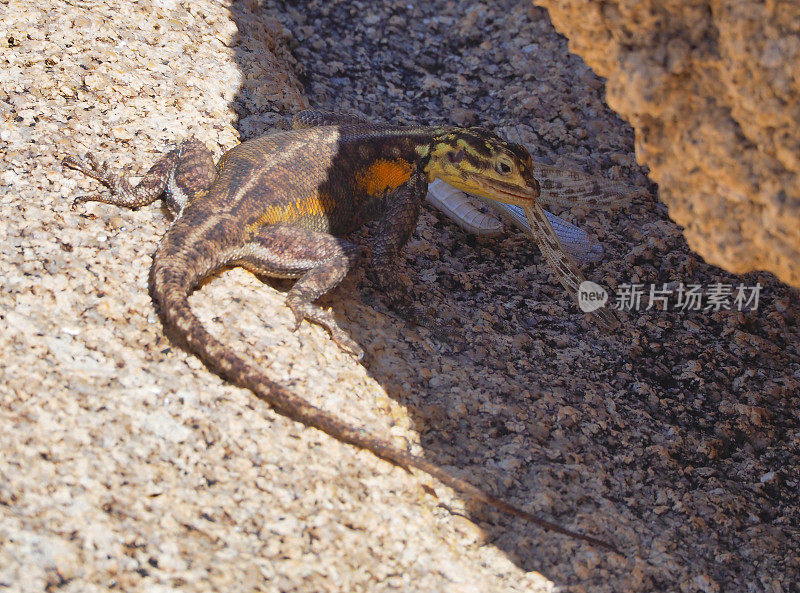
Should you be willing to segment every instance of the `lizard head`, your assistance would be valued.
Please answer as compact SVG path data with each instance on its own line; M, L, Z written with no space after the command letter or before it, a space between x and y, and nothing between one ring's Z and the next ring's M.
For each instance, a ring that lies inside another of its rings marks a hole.
M429 158L427 170L429 181L438 178L463 191L486 198L523 207L534 204L539 195L539 185L533 174L531 155L523 146L505 141L495 134L482 128L448 128L443 134L438 135L429 149Z

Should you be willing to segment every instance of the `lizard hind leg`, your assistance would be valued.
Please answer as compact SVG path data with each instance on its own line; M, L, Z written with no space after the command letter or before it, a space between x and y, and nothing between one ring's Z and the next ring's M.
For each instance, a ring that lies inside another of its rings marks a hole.
M167 206L176 214L186 202L194 196L208 189L216 176L216 169L210 152L202 143L191 137L175 149L165 154L154 163L136 186L132 186L128 178L112 171L108 163L100 160L91 153L87 153L83 158L73 155L68 156L61 161L64 167L76 170L100 182L111 190L111 195L99 194L75 198L74 205L89 201L93 201L111 204L131 209L135 209L150 204L167 192Z
M286 225L270 225L260 229L250 242L238 249L233 265L239 265L255 273L270 277L299 278L287 294L286 303L295 316L295 332L304 319L319 324L327 330L336 344L343 350L359 359L363 358L363 350L336 322L331 312L315 304L315 300L335 287L342 281L350 269L361 263L365 254L364 248L350 242L325 233Z
M99 194L75 198L74 205L89 201L93 201L107 203L133 209L150 204L160 197L166 187L167 181L178 160L178 150L172 150L161 157L149 170L136 186L132 186L127 178L112 172L108 163L97 159L92 153L87 153L83 158L73 155L68 156L61 161L64 167L76 170L100 182L111 190L111 195Z

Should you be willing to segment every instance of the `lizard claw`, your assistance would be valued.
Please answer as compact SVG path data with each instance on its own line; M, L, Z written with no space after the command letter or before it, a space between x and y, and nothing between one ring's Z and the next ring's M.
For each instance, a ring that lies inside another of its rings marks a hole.
M295 319L295 323L293 331L297 332L303 320L307 320L318 324L327 330L330 335L332 340L338 345L340 349L353 356L360 362L364 357L364 350L353 340L349 336L346 332L339 327L330 311L321 308L313 304L292 298L288 298L286 303L294 315Z
M76 170L110 187L111 187L111 175L109 175L109 166L107 162L103 161L99 161L93 153L87 152L82 159L73 155L69 155L62 160L62 166L68 168Z
M292 333L297 333L299 330L303 320L306 318L306 313L304 309L300 303L295 302L291 300L287 300L286 304L292 313L294 317L294 323L292 329Z
M87 202L96 201L101 201L99 198L101 194L93 194L91 195L84 195L76 197L73 201L71 207L74 211L80 204Z

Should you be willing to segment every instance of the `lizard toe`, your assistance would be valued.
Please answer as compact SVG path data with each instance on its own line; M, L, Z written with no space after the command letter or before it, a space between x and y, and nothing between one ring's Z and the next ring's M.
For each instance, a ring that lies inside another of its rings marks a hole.
M286 303L295 316L295 324L294 331L297 332L303 320L315 323L326 329L330 335L332 340L345 352L352 355L358 360L362 360L364 356L364 349L357 343L342 329L338 325L330 311L313 304L290 298Z

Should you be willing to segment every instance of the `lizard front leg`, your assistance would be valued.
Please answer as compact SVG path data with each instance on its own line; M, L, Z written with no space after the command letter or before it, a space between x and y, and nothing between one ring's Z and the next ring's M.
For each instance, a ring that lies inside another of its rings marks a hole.
M427 181L422 171L416 170L407 182L394 191L388 202L380 221L378 230L372 242L372 258L368 273L370 278L387 298L392 309L405 317L414 317L409 307L411 301L406 288L399 282L396 260L399 252L409 239L417 223L420 214L421 206L427 192Z
M136 186L132 187L128 179L112 172L108 163L99 161L92 153L88 153L82 158L72 155L63 159L62 165L79 171L99 181L111 190L111 195L82 196L75 199L74 204L90 201L102 202L133 209L148 205L158 199L167 190L166 201L168 208L177 215L189 200L209 188L215 179L217 174L211 153L200 141L190 138L182 143L179 147L168 152L156 161Z
M350 269L362 261L364 256L364 248L328 234L293 226L276 224L260 228L249 242L236 250L234 265L239 265L255 273L270 277L299 278L286 297L286 303L295 316L297 330L304 319L321 325L329 332L334 342L342 349L359 359L363 358L364 351L336 322L331 312L314 304L315 300L335 287L342 281Z

